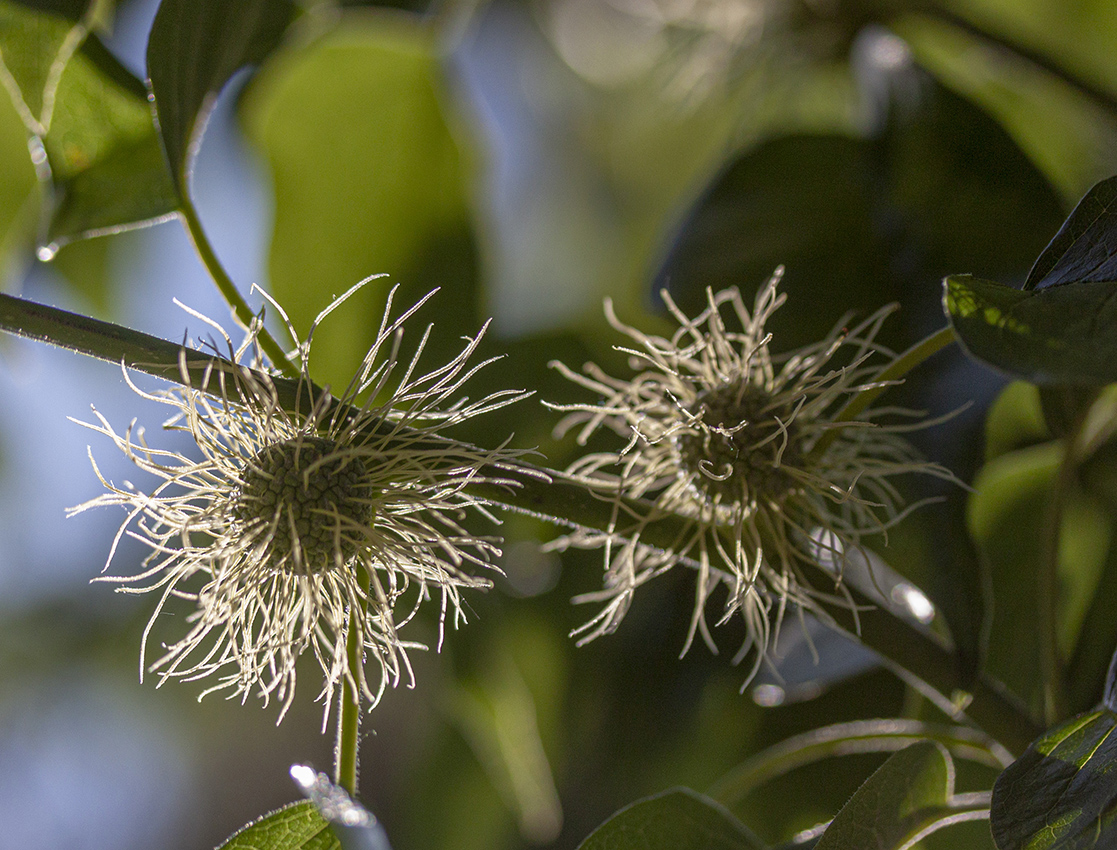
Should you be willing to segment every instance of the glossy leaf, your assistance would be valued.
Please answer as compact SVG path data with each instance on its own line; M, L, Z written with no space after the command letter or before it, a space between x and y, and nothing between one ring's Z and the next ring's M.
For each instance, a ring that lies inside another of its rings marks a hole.
M163 0L154 21L147 50L148 71L162 138L176 187L183 198L187 198L189 169L208 115L225 84L242 68L260 63L277 47L297 10L289 0L245 0L231 4L222 0Z
M321 816L313 803L306 801L291 804L262 818L233 835L226 843L222 844L218 850L342 850L342 845L325 819Z
M838 814L816 845L816 850L903 850L941 824L963 819L969 813L980 816L980 806L970 807L953 805L954 768L947 751L937 742L923 741L912 745L891 756L859 789Z
M1024 285L1025 290L1039 290L1068 283L1107 281L1117 281L1117 177L1112 177L1095 185L1080 201L1031 269Z
M638 801L616 813L581 844L578 850L761 850L765 845L719 805L692 790L679 788Z
M994 787L991 811L991 826L998 850L1105 850L1117 845L1117 776L1113 769L1117 759L1117 713L1104 709L1079 716L1054 728L1035 741L1018 760L1001 774Z
M944 308L958 337L970 355L1002 371L1038 384L1100 385L1117 381L1117 288L1117 282L1076 283L1034 291L1024 291L967 275L954 275L945 279Z

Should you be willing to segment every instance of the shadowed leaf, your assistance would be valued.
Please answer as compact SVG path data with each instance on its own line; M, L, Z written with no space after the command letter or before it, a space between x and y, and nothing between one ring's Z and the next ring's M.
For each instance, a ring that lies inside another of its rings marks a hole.
M953 799L954 769L948 752L938 742L924 741L912 745L891 756L859 789L837 815L816 846L818 850L904 850L940 825L983 815L981 804L959 805Z
M1105 709L1081 715L1054 728L1035 741L1018 760L1001 774L994 787L991 811L991 827L999 850L1087 850L1113 847L1117 841L1117 739L1117 714Z
M1117 281L1117 177L1112 177L1097 184L1083 197L1031 269L1024 285L1025 290L1039 290L1068 283L1107 281Z
M723 808L692 790L679 788L635 802L617 813L602 825L579 846L579 850L761 850L765 846Z
M147 54L148 70L162 137L176 187L182 197L187 198L189 169L207 119L219 93L232 76L246 66L258 64L277 47L295 14L295 6L287 0L246 0L232 4L219 0L165 0L160 6L152 27Z
M961 342L970 355L1006 373L1038 384L1099 385L1117 381L1117 282L1074 283L1035 291L1024 291L966 275L956 275L945 278L944 308Z

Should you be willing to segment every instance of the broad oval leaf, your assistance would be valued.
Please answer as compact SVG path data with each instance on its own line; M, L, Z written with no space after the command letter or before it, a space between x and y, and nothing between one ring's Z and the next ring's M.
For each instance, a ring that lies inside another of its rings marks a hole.
M61 0L49 3L31 3L0 0L0 59L6 72L6 83L18 112L31 133L42 135L50 125L56 89L62 72L74 51L80 47L88 31L87 15L93 11L94 0Z
M296 7L288 0L240 0L232 4L223 0L163 0L154 21L147 49L148 71L162 138L177 190L183 199L187 198L189 168L206 120L222 88L242 68L260 63L277 47L296 13Z
M944 309L963 347L973 357L1009 374L1038 384L1103 385L1117 380L1117 282L1072 283L1029 292L967 275L953 275L944 280Z
M1030 745L1021 757L1000 775L994 786L990 822L998 850L1106 850L1117 845L1117 733L1117 714L1107 708L1079 716L1050 730Z
M619 811L597 829L579 846L579 850L763 850L765 845L717 803L689 789L677 788L638 801Z
M857 791L835 818L816 845L816 850L904 850L941 824L984 816L980 801L975 805L958 805L953 801L954 768L948 752L937 742L922 740L892 755Z
M288 805L250 824L229 838L218 850L342 850L342 845L325 819L321 816L313 802L303 801Z
M29 5L33 10L0 0L0 49L13 101L32 140L32 151L45 156L36 159L46 207L39 239L41 259L49 259L67 242L160 220L176 211L178 203L163 156L144 84L117 61L95 35L86 38L89 23L97 17L99 4L67 0Z
M50 164L54 201L39 255L48 260L65 243L160 221L177 211L178 199L165 162L144 85L120 64L95 36L87 40L62 73L51 128L43 140Z
M1024 290L1040 290L1067 283L1109 281L1117 281L1117 177L1112 177L1098 183L1083 197L1032 267L1024 284Z
M369 274L385 272L413 289L416 297L436 286L446 287L443 297L455 298L458 306L438 322L444 336L467 332L474 315L475 258L464 159L440 99L441 68L435 30L413 16L351 11L341 16L337 27L305 49L280 55L253 79L241 103L246 134L268 161L274 183L276 211L269 263L271 290L284 305L297 329L304 330L332 298ZM370 304L331 315L331 333L318 338L315 371L325 382L343 386L358 365L376 330L365 311L378 309ZM368 287L359 297L372 300L387 291L388 279Z

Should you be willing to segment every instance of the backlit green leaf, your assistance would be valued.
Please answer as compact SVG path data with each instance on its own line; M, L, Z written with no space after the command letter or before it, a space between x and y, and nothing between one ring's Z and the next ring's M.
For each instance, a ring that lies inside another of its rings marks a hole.
M318 812L313 803L305 801L289 805L262 818L233 835L217 850L341 850L341 845L328 824Z
M1001 774L994 787L990 823L999 850L1090 850L1094 848L1112 848L1117 842L1117 730L1117 714L1105 709L1079 716L1054 728L1035 741L1018 760Z
M368 317L379 310L373 302L395 281L413 287L414 298L439 285L448 290L438 296L440 337L475 332L480 323L472 300L476 258L473 248L462 155L442 108L439 87L441 71L435 33L418 19L381 13L348 13L337 29L305 49L280 56L254 79L243 100L246 133L267 158L275 185L276 211L269 266L272 289L301 332L335 295L371 274L386 273L390 276L366 288L353 303L359 306L330 316L331 333L316 340L315 371L325 383L344 384L357 366L375 330Z
M31 4L0 0L0 58L7 73L3 75L17 109L30 132L42 135L50 124L56 89L63 70L75 50L79 48L89 31L83 20L87 7L94 5L86 0L61 0L55 3Z
M52 126L43 140L51 170L55 201L44 239L44 256L50 256L66 242L154 222L174 213L178 205L143 84L119 64L96 38L90 39L70 61L60 81Z

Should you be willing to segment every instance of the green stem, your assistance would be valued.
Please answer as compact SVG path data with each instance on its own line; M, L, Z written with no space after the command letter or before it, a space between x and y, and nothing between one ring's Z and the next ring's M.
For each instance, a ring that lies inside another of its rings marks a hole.
M759 787L802 766L839 756L867 753L895 752L919 740L935 740L947 747L954 756L1003 770L1011 760L990 740L966 727L941 725L914 720L876 719L842 723L815 729L782 741L740 763L708 789L707 795L728 807L734 808Z
M195 207L188 199L184 199L181 210L186 229L200 257L225 300L233 310L237 320L247 328L254 318L254 314L219 260L202 226ZM299 370L288 358L281 346L274 339L266 328L261 328L257 338L262 349L272 364L290 378L298 378Z
M1069 691L1064 662L1059 650L1057 609L1059 593L1060 540L1067 496L1074 485L1080 464L1097 448L1099 436L1103 445L1108 439L1108 429L1096 432L1096 423L1091 424L1091 414L1098 397L1097 391L1093 391L1090 402L1080 405L1064 436L1064 452L1048 492L1043 518L1043 535L1044 545L1037 578L1037 628L1040 646L1039 657L1042 676L1045 720L1049 726L1068 716Z
M926 694L928 689L953 701L958 690L966 688L966 712L950 711L955 718L968 717L1012 752L1019 753L1042 731L1018 702L996 681L984 675L966 686L955 654L942 640L872 605L869 600L850 590L861 612L856 624L848 611L834 611L834 617L845 630L858 633L862 642L879 653L892 668L909 680L915 677ZM229 362L129 329L0 294L0 329L44 341L183 384L199 386L207 373L234 369ZM577 481L555 471L519 462L484 470L489 479L472 485L469 492L484 501L568 525L604 530L610 529L614 505L596 497ZM673 547L688 520L661 513L647 500L623 499L622 510L628 516L659 517L644 527L642 541L652 546ZM274 385L278 403L289 410L309 412L309 394L296 380L260 377ZM887 369L881 376L899 375L952 339L945 329L898 359L909 365ZM417 437L402 433L399 438L414 448ZM229 393L236 392L237 381L226 382Z
M1047 498L1043 518L1044 551L1040 560L1036 597L1037 611L1037 630L1040 647L1039 658L1043 685L1044 715L1046 724L1050 726L1066 716L1066 693L1063 666L1058 647L1058 631L1056 613L1058 590L1059 543L1063 516L1066 489L1073 480L1075 469L1073 458L1073 437L1071 437Z
M950 326L946 326L917 343L901 354L874 378L874 386L862 391L852 398L833 420L838 423L852 421L865 411L883 392L917 366L936 353L955 341L954 331ZM822 455L839 434L840 429L836 428L824 433L811 450L811 455L816 458Z
M364 663L360 623L366 612L355 607L350 612L346 649L347 655L347 668L352 675L343 677L340 701L335 754L335 768L334 781L354 798L357 794L359 774L359 735L361 719L361 697L358 674ZM362 584L366 595L369 588L369 575L361 569Z

